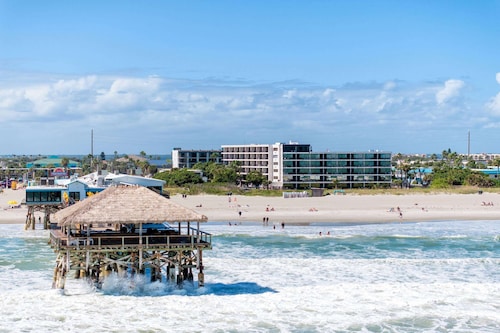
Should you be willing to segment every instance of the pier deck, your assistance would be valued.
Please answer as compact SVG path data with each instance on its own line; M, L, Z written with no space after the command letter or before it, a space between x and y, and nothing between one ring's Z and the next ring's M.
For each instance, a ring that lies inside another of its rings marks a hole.
M144 187L128 186L113 186L82 201L54 213L53 217L56 224L51 225L50 236L50 244L57 254L54 276L53 287L63 289L68 275L91 280L98 288L109 274L116 274L121 277L128 278L137 274L146 274L151 277L151 281L166 281L182 285L185 281L194 283L193 269L198 270L198 287L204 286L203 250L212 249L212 235L200 230L200 223L207 222L207 217L172 202L168 199Z

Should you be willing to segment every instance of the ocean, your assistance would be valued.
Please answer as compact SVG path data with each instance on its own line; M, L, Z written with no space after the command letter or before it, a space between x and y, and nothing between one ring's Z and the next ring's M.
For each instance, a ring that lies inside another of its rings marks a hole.
M213 234L213 250L204 252L205 287L185 285L182 289L162 282L146 283L141 278L129 279L109 278L99 291L80 280L68 280L65 292L51 289L55 255L47 243L49 233L45 230L25 231L22 224L0 225L0 287L1 293L0 332L296 332L500 332L500 221L441 222L350 225L322 224L303 226L267 227L260 224L229 225L222 223L205 223L202 229Z

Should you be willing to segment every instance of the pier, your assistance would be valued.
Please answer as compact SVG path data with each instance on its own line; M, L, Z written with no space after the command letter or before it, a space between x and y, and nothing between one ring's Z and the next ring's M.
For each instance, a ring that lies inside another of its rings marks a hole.
M95 286L100 287L107 276L114 273L122 277L131 277L137 274L142 274L154 281L166 281L180 285L186 282L193 283L197 280L199 288L204 285L203 250L211 249L211 235L200 230L200 224L207 221L207 217L177 204L147 188L139 186L112 186L103 191L53 214L52 220L58 224L50 230L50 245L57 254L53 280L53 288L64 289L67 277L90 280Z

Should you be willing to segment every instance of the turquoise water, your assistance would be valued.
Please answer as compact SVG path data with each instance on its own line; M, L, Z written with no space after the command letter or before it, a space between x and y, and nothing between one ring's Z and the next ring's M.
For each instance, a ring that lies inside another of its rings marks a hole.
M162 283L148 284L139 279L133 281L111 278L99 292L79 281L70 281L64 294L51 289L55 255L47 245L48 235L44 230L24 231L21 225L0 225L0 285L3 302L1 314L0 332L64 332L74 330L81 332L386 332L500 332L500 222L495 221L439 222L354 225L325 224L308 226L264 227L258 223L232 226L221 223L208 223L202 228L213 234L214 250L204 252L206 286L202 288L188 287L182 289Z

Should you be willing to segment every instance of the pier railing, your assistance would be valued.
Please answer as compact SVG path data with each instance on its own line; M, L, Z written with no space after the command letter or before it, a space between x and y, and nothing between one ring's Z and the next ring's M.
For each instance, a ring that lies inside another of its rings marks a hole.
M187 234L179 235L175 234L171 235L161 234L144 235L125 233L121 233L91 232L90 235L81 235L69 236L64 234L59 230L52 230L50 236L50 245L57 250L65 248L80 249L90 249L101 250L105 248L131 248L135 247L150 248L161 248L170 249L187 247L192 248L200 247L207 248L211 248L211 234L197 229L191 228L191 234Z

